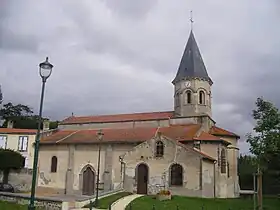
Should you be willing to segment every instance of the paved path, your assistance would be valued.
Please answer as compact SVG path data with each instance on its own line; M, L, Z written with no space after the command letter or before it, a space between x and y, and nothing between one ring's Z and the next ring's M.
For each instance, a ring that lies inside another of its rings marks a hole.
M111 210L125 210L126 206L132 201L137 198L142 196L144 195L134 194L132 195L127 196L123 198L122 198L112 205Z

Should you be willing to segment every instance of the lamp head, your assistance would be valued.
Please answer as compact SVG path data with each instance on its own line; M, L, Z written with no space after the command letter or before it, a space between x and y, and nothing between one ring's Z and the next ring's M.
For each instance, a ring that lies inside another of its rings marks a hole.
M46 81L50 76L52 72L53 65L50 62L49 64L48 57L45 58L47 59L43 62L39 64L39 72L41 77L43 81Z
M101 129L97 132L97 137L99 141L102 141L104 134Z

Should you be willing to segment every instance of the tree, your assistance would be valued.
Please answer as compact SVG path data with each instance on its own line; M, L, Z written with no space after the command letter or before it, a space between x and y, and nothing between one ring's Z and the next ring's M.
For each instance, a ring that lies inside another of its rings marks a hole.
M242 189L246 189L250 190L253 189L254 185L253 183L254 177L253 179L253 174L255 174L257 170L257 161L255 156L247 155L240 155L240 156L238 159L238 168L239 180L240 188Z
M262 98L257 98L256 104L256 108L253 112L252 115L256 123L254 129L254 134L250 133L247 136L247 141L250 146L250 152L256 156L261 168L264 169L268 167L268 166L280 168L279 160L276 166L275 164L271 165L273 163L277 162L276 160L280 157L280 114L278 109L270 102L266 101Z
M11 119L24 116L31 116L33 113L32 108L28 107L30 106L20 104L14 105L12 105L14 104L10 102L5 104L4 104L2 109L0 111L2 115L5 120L10 119Z
M0 148L0 171L4 172L3 173L3 178L2 182L4 183L8 183L8 179L10 171L13 170L17 170L23 168L25 163L25 159L20 153L13 150L8 149L4 149Z

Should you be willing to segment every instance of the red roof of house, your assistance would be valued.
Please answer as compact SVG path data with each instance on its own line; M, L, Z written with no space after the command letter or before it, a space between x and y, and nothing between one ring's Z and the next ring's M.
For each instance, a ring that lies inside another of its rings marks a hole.
M216 126L213 126L210 130L210 132L209 133L214 135L221 136L229 136L233 137L240 138L240 136L234 133L221 128Z
M37 130L35 129L25 129L9 128L0 128L0 134L36 134L37 132Z
M79 117L72 116L64 120L59 124L72 124L91 123L117 122L132 121L136 121L155 120L160 120L167 119L173 117L173 111L168 111L164 112L158 112L138 113L123 114L109 115L85 116Z

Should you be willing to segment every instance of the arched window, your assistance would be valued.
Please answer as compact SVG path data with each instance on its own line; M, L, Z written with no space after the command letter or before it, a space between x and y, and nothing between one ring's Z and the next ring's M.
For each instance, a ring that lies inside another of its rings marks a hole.
M51 160L51 171L52 173L56 173L57 171L57 157L55 156L53 156Z
M221 173L226 173L226 165L227 167L226 154L224 147L221 151Z
M192 102L192 97L191 99L192 95L190 90L187 90L185 94L185 103L187 104L191 104Z
M205 95L204 91L200 90L202 91L199 91L199 104L205 104Z
M170 172L171 178L171 183L170 181L171 186L182 186L183 184L183 167L179 164L173 164L171 167L171 174Z
M157 141L156 144L156 157L163 157L164 153L164 146L162 141Z

